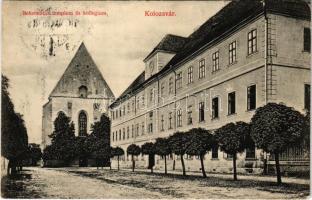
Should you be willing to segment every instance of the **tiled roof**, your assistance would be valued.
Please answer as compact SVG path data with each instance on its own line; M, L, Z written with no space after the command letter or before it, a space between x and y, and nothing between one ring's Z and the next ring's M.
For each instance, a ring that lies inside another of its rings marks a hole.
M170 61L167 66L173 66L181 61L189 55L196 51L203 46L211 42L216 39L224 33L234 27L239 23L246 19L255 17L256 16L264 11L263 3L259 0L243 0L237 1L237 0L231 2L228 4L214 16L207 20L202 26L189 36L189 40L181 51L175 56ZM301 0L266 0L266 11L271 12L278 13L311 20L310 19L310 10L309 6L305 1Z
M140 84L131 84L128 88L116 101L120 100L125 95L141 87L143 83L149 82L152 79L173 67L177 67L177 64L185 59L189 56L197 51L202 47L219 39L225 34L235 28L241 22L251 19L264 12L264 7L261 0L234 0L229 3L216 14L210 18L186 39L184 37L185 44L161 71L144 81L144 76L140 80ZM266 11L270 13L275 13L303 19L310 20L311 16L310 8L306 0L265 0L266 4ZM155 50L158 46L165 49L170 43L163 44L162 40L147 57L149 57ZM137 79L135 82L138 83Z
M170 34L167 34L158 44L148 55L144 60L145 60L156 51L158 50L162 50L168 52L176 53L180 51L183 47L185 43L186 43L188 39L184 37Z
M127 96L127 95L131 95L131 94L136 88L144 83L145 79L145 71L143 71L129 86L110 106L112 106L113 105L121 99Z

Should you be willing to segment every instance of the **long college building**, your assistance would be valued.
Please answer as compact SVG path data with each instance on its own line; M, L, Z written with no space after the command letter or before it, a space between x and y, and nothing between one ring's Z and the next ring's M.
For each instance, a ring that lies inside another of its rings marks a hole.
M230 122L242 121L249 122L254 113L255 109L269 102L283 103L303 113L310 108L310 9L309 4L304 1L275 0L257 1L242 0L230 2L215 15L209 19L188 37L184 37L168 34L159 43L144 59L145 69L122 94L110 106L110 112L112 123L111 142L112 146L120 146L125 151L130 144L142 145L146 142L152 142L159 137L167 137L178 131L186 131L192 128L201 127L212 131ZM238 172L246 172L259 173L263 170L263 162L266 158L270 162L270 157L261 151L253 147L238 155ZM205 155L206 171L223 172L230 172L232 168L232 158L216 148ZM300 147L293 147L281 155L282 164L289 164L301 166L308 165L308 154ZM200 171L200 163L197 157L186 156L186 169L190 171ZM179 158L174 155L169 156L168 169L181 169ZM151 161L145 156L138 156L138 167L146 167ZM164 167L163 159L156 155L155 168L160 169ZM125 166L131 166L130 156L126 154L121 164Z

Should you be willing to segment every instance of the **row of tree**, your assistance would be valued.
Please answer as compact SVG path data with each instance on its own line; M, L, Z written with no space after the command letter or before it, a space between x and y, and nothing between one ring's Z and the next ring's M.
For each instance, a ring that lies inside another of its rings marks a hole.
M279 155L289 147L302 142L305 144L305 148L309 148L310 121L310 117L309 113L305 116L294 109L281 104L271 103L257 109L250 123L241 122L229 123L212 132L201 128L196 128L192 129L187 132L177 132L167 138L160 138L156 139L155 143L147 142L140 147L134 144L129 145L127 149L127 154L131 155L132 165L132 169L134 172L135 164L134 156L143 155L147 155L152 156L156 155L163 156L165 160L165 174L167 174L167 170L166 157L172 153L180 157L183 173L186 176L184 160L183 158L185 154L193 156L199 156L201 165L202 175L206 177L205 167L203 161L205 154L213 148L218 146L225 153L232 155L233 161L233 172L234 180L237 180L236 164L237 154L242 152L247 148L256 147L274 155L276 165L277 183L281 184L281 177L279 161ZM116 147L111 156L118 156L118 170L119 168L119 157L125 153L120 147ZM152 173L154 168L149 166Z
M66 116L63 112L60 112L58 116L54 122L54 132L50 135L51 141L51 145L48 145L43 151L43 159L45 163L48 160L63 160L66 167L74 160L78 158L83 160L85 159L92 158L96 160L97 166L103 166L103 160L109 160L111 155L110 150L110 143L109 139L110 131L110 119L104 114L101 116L100 121L94 123L91 128L92 131L90 135L87 135L83 137L76 137L75 134L74 123L70 122L70 118Z
M7 171L8 175L15 175L17 171L22 170L22 161L27 158L28 148L28 137L26 128L24 123L23 116L20 114L15 112L13 103L9 95L8 89L9 87L9 81L7 77L2 75L1 96L1 155L9 160L8 165Z

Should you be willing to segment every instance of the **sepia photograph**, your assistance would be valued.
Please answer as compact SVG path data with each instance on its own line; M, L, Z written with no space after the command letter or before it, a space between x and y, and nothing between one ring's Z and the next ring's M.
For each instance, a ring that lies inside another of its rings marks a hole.
M231 0L185 1L16 1L3 0L1 4L1 173L1 197L7 199L306 199L310 198L310 148L311 20L311 0Z

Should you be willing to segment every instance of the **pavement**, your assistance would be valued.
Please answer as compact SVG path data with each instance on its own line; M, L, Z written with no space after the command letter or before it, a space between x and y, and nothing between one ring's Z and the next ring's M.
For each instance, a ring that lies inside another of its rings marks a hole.
M277 186L271 179L275 181L274 177L239 176L240 181L233 181L231 175L211 174L207 174L209 178L202 178L198 176L193 176L183 177L179 175L173 174L166 176L159 173L150 174L149 170L142 170L134 172L127 170L120 171L107 169L101 170L94 168L39 168L28 168L23 172L28 178L17 181L13 183L2 183L2 197L11 198L77 198L97 199L102 198L135 199L160 198L164 199L173 198L182 198L221 199L233 198L246 199L283 199L306 198L309 194L309 184L306 184L308 180L288 178L282 180L286 183L282 186Z

